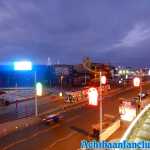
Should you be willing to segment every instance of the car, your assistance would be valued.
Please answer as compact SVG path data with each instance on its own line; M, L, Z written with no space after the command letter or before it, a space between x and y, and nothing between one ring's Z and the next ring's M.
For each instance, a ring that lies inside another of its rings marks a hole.
M71 94L67 95L66 96L64 100L65 103L74 103L78 101L78 97L73 95L69 95Z
M63 118L61 114L59 113L53 113L55 114L50 114L46 116L43 118L42 117L42 122L43 122L47 124L52 123L50 122L55 122L55 123L59 122L59 120Z
M5 98L0 98L0 104L3 105L7 106L10 105L10 101L3 99Z

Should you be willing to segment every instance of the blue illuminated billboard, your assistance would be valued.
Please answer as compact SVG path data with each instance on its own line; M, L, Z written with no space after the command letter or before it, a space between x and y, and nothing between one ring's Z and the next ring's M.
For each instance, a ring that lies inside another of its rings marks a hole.
M28 71L32 70L32 62L28 61L16 61L18 62L14 62L14 70L19 71Z

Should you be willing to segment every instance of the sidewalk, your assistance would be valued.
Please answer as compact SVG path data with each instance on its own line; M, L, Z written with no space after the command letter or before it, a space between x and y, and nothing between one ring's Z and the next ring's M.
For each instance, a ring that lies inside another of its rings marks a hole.
M32 125L38 124L40 122L40 118L36 117L31 117L27 118L21 119L14 121L1 124L0 125L0 132L1 130L0 134L0 138L7 135L12 133L15 132L19 131L20 130L28 127Z
M121 125L119 129L113 134L108 138L108 141L119 141L122 137L127 129L129 125L129 123L125 122L121 122Z

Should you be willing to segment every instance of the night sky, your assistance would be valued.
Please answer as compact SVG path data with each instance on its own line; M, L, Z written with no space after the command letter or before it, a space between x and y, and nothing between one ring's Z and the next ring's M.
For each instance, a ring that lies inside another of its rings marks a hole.
M116 64L131 65L137 66L141 65L150 66L150 0L0 0L0 63L7 63L15 60L26 59L32 60L35 63L46 63L49 56L52 63L58 62L71 64L76 63L81 63L83 58L87 56L91 57L93 61L102 62L107 62Z

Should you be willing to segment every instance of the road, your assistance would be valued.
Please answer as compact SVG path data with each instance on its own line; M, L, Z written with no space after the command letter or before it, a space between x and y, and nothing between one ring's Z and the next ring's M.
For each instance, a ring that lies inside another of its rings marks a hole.
M57 124L51 123L53 124L48 125L40 124L20 131L11 135L9 135L1 139L0 140L0 149L3 150L57 150L76 150L78 149L80 145L80 141L83 139L87 139L87 137L91 131L91 125L98 122L99 118L99 111L98 107L92 107L87 105L82 108L76 109L78 110L73 110L68 113L64 113L64 120ZM110 114L108 115L118 116L118 104L119 106L118 98L121 97L132 97L138 94L138 89L133 89L129 91L123 91L120 94L105 98L103 101L103 115ZM150 84L149 84L145 86L144 85L144 89L150 89ZM103 117L105 122L105 119L107 122L107 118Z
M34 115L35 113L35 103L34 99L31 99L20 102L14 103L8 106L4 106L0 107L0 123L2 123L15 120L22 118L23 118ZM40 114L46 112L46 111L54 109L58 107L63 107L64 104L65 106L63 99L58 96L54 95L48 95L43 97L39 97L38 100L38 111ZM111 91L115 90L117 89L114 89Z
M12 104L8 106L2 107L0 109L0 123L3 123L9 121L15 120L21 118L22 118L33 115L35 111L35 104L34 100L28 100L20 103L19 102L16 110L16 104ZM46 97L39 98L38 101L38 111L41 113L50 109L53 109L61 105L63 105L64 101L57 96L54 100L53 97L54 96L44 96Z

